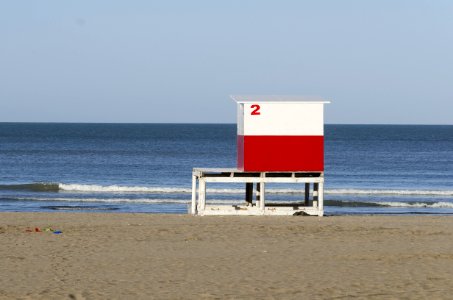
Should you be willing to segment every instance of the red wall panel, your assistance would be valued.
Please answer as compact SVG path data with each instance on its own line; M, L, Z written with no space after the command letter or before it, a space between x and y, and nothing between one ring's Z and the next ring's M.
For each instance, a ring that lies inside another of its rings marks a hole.
M248 171L324 171L324 136L243 136L239 135L237 138L238 169Z

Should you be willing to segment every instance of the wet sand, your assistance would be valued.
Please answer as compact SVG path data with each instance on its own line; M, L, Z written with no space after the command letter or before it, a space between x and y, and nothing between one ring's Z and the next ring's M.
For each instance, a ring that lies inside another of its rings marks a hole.
M285 217L198 217L184 215L63 213L0 213L0 299L213 299L324 299L347 298L380 299L450 299L453 293L453 218L446 216L397 216ZM25 232L28 227L43 229L47 227L62 231L62 235L48 232Z

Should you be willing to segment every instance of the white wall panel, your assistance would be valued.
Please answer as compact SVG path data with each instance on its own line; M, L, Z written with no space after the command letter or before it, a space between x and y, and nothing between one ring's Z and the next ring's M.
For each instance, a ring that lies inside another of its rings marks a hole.
M259 102L255 103L242 103L238 104L238 135L304 135L319 136L324 134L323 103L307 102L285 102L281 103L271 102ZM256 104L259 105L259 115L252 115L252 111L256 110L251 107Z
M238 103L237 106L237 135L244 135L244 104L242 103Z

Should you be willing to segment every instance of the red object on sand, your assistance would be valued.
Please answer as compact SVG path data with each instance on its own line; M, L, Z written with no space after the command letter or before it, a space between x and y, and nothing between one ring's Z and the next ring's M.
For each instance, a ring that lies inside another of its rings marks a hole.
M35 232L42 232L37 226L35 229Z

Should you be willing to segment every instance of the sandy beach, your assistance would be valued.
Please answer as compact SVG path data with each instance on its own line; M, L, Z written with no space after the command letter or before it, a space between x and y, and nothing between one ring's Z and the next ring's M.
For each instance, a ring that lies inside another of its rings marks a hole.
M453 273L453 217L411 216L274 217L197 217L184 215L62 213L0 213L0 298L5 299L201 299L205 298L264 299L330 299L341 298L392 299L451 298ZM50 227L63 233L26 231L37 227L41 230Z

